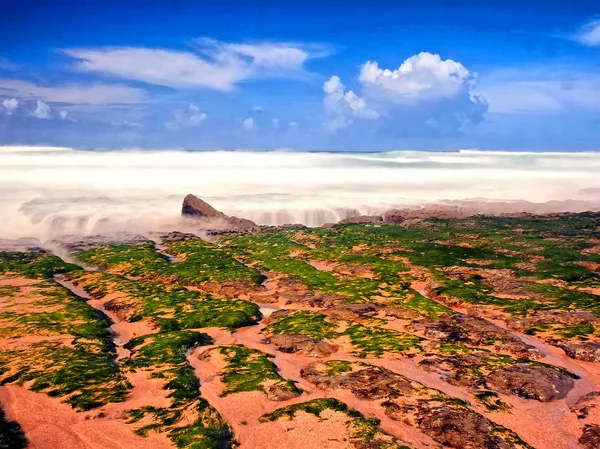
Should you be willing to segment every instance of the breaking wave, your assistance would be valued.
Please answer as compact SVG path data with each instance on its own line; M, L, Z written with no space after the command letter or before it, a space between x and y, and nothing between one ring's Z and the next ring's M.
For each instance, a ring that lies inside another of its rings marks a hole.
M58 234L71 233L89 234L117 230L142 231L176 227L180 222L181 201L186 194L194 193L225 213L249 218L261 224L301 223L314 226L359 214L381 213L391 208L466 200L541 203L552 201L563 201L565 210L597 207L600 203L600 153L521 153L466 150L451 152L398 151L379 153L322 153L279 151L196 151L154 150L83 151L64 148L34 147L0 147L0 237L11 238L30 236L46 239Z

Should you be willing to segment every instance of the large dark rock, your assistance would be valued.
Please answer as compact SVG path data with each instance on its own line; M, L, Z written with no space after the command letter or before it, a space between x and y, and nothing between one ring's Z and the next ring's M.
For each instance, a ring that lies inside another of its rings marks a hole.
M228 216L222 212L215 209L205 201L189 193L184 199L182 207L182 216L197 219L207 223L207 230L210 235L224 235L256 232L261 229L257 224L250 220L233 216Z
M192 194L188 194L184 199L182 207L182 215L192 216L196 217L217 218L226 218L227 216L223 213L215 209L206 202Z
M496 390L508 394L514 394L529 399L535 399L543 402L547 402L565 398L570 390L574 387L574 382L573 378L559 371L549 367L525 364L519 364L517 365L493 370L487 377L487 384Z

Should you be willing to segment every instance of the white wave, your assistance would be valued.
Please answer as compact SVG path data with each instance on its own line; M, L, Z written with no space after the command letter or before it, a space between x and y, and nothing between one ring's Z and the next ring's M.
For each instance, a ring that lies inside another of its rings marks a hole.
M94 233L114 228L118 230L142 230L178 225L182 197L189 193L196 194L227 214L247 217L261 224L275 225L290 222L319 225L357 214L379 213L390 208L444 201L470 199L540 202L573 199L597 200L594 192L600 185L597 173L600 166L600 153L523 153L464 150L448 152L398 151L383 153L329 153L278 151L202 151L156 150L82 151L64 148L0 146L0 237L11 238L30 236L46 239L58 233Z

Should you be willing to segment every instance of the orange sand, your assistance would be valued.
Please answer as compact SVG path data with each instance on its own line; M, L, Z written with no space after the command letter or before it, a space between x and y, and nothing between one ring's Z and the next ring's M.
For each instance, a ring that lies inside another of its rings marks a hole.
M120 420L109 417L98 419L91 418L89 413L76 412L69 406L60 402L60 399L50 397L41 393L36 393L14 385L0 387L0 401L8 419L16 421L21 425L29 441L31 449L127 449L146 448L161 449L174 448L166 436L153 434L145 438L137 436L133 433L133 427L126 424Z

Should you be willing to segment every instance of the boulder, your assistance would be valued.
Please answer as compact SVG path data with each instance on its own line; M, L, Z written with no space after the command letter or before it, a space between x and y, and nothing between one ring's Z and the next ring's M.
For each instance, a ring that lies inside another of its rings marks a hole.
M261 229L257 224L250 220L233 216L229 216L215 209L205 201L189 193L184 199L182 206L182 216L196 219L204 221L208 223L207 232L211 235L217 235L242 234L256 232Z
M223 213L215 209L206 202L192 194L188 194L184 199L182 207L182 215L187 216L201 217L210 218L226 218L227 216Z

